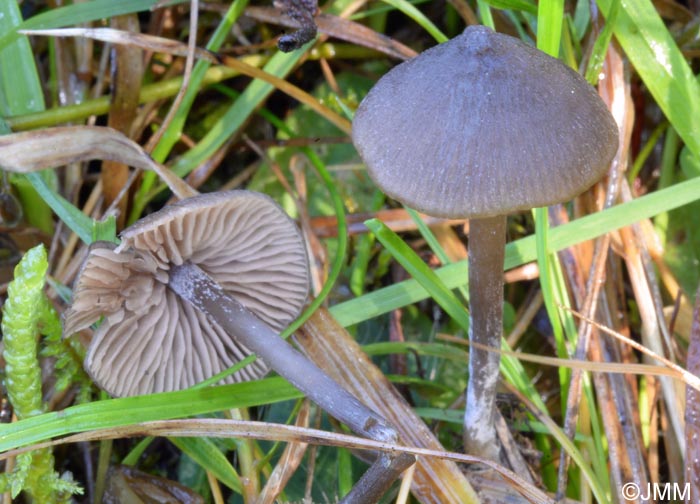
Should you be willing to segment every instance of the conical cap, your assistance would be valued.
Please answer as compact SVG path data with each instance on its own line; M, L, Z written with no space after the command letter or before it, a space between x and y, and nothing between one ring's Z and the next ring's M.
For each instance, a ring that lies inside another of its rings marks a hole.
M581 76L559 61L512 37L496 33L482 25L466 28L460 36L426 51L415 58L396 67L380 79L359 106L353 124L353 141L372 178L385 193L411 207L431 215L454 218L494 216L567 201L585 190L603 176L618 147L618 129L612 116L593 88Z

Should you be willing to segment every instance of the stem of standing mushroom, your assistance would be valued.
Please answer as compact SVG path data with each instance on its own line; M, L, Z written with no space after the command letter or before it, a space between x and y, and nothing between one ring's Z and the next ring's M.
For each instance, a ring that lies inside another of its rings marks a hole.
M343 388L241 304L228 294L198 266L186 261L183 265L170 267L168 285L170 289L218 324L223 330L236 337L240 343L256 354L267 364L330 414L347 425L355 432L378 441L395 443L398 437L394 428ZM342 502L347 503L376 503L402 471L415 462L414 456L381 454L360 481Z
M503 300L503 271L506 236L506 216L470 219L469 247L470 341L500 350L502 334ZM495 400L500 364L500 354L472 346L469 355L469 376L467 388L463 435L466 453L484 457L495 461L499 461L499 447L495 427Z

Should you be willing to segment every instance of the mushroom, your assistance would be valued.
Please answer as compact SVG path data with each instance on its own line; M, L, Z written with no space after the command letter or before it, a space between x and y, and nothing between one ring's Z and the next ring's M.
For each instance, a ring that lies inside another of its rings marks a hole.
M450 218L470 218L469 248L470 340L499 350L502 335L503 269L507 214L568 201L603 177L618 147L618 131L615 121L593 88L578 74L558 60L514 38L474 25L452 40L432 48L391 70L373 87L358 108L353 123L353 141L372 178L386 194L426 214ZM475 346L471 348L463 438L467 452L498 460L499 451L494 424L495 394L501 356Z
M65 316L66 332L74 332L87 326L104 314L107 318L94 335L84 365L95 382L115 397L185 389L225 370L251 353L248 348L224 332L218 324L212 322L166 287L170 269L187 261L196 264L274 331L281 331L297 317L307 297L309 277L305 246L295 226L279 207L266 196L256 193L239 191L228 193L215 193L184 200L146 217L124 231L119 245L100 243L93 245L79 275L72 306ZM268 367L259 360L224 380L230 382L255 379L267 373Z
M190 197L147 216L122 232L120 244L98 243L91 246L75 287L73 304L65 315L64 333L71 334L105 317L89 346L84 366L96 383L115 397L184 389L221 372L254 351L259 357L254 366L249 366L224 379L229 382L258 378L272 368L328 412L358 433L379 441L396 442L396 432L383 418L371 411L277 334L297 316L308 295L309 275L304 242L293 222L273 200L262 194L245 191L231 191ZM414 462L414 457L382 455L350 496L356 502L369 502L387 488L401 471Z

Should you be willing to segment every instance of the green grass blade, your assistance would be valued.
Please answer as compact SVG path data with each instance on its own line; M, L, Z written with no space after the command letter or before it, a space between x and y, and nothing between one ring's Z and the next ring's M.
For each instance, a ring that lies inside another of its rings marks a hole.
M180 418L235 408L244 408L298 398L303 395L280 376L256 381L194 390L188 390L135 397L112 399L74 406L61 411L48 413L10 424L0 424L0 452L47 440L55 437L97 429L124 426L142 422Z
M561 291L556 287L563 282L558 256L550 252L549 245L549 229L548 210L544 208L536 208L534 212L535 218L537 261L540 273L540 282L544 303L553 331L558 353L566 352L566 343L558 306L566 301L560 297ZM539 49L554 57L559 57L561 40L564 6L563 0L544 0L539 3L537 27L537 45ZM566 384L569 376L569 371L563 367L560 371L560 383L564 392L567 388ZM547 482L548 486L555 484L555 477Z
M0 48L0 116L4 117L14 115L40 111L45 108L42 88L38 75L33 54L26 36L14 37L13 43ZM20 175L14 177L26 218L30 224L49 234L53 233L53 219L48 207L31 186L31 180ZM18 5L15 1L0 2L0 35L12 34L21 21L21 15ZM10 132L5 122L0 120L0 134L6 134ZM56 176L50 171L44 171L42 175L50 179Z
M495 8L503 10L508 10L528 12L532 14L537 14L538 10L537 6L533 3L527 0L484 0L487 4Z
M484 0L477 0L478 11L482 24L494 30L495 30L495 25L492 13L491 13L489 4Z
M620 8L620 0L612 0L611 10L608 15L607 21L601 32L596 40L588 62L588 66L585 73L585 77L588 82L593 85L597 85L604 62L608 47L612 39L613 31Z
M555 252L588 240L658 214L669 211L700 199L700 178L695 178L649 194L631 201L576 220L551 230L549 240L549 251ZM334 306L330 309L334 316L344 327L361 322L398 308L412 304L428 297L427 291L412 279L367 294L361 297ZM535 236L529 236L506 245L505 270L536 260ZM467 263L463 261L439 268L435 273L449 290L466 283Z
M228 487L241 495L243 487L238 474L227 458L209 438L180 438L170 437L169 440L182 451L184 452L206 470L211 473Z
M171 169L179 176L185 176L210 157L237 131L241 128L260 105L275 89L271 84L258 80L253 80L219 120L211 127L209 131L197 144L174 163ZM265 71L277 77L283 78L292 70L304 53L303 49L288 53L277 52L267 63L264 67ZM152 195L149 191L149 187L145 182L136 194L132 211L129 221L133 222L139 217Z
M541 50L554 57L558 57L559 53L563 21L564 4L563 0L541 0L539 3L537 23L537 47Z
M89 244L94 241L93 231L96 229L95 221L83 213L50 187L39 173L30 173L25 176L32 184L35 189L43 199L53 210L56 214L84 243ZM109 239L109 241L115 241L116 229L114 233Z
M23 22L18 29L45 29L71 26L125 14L148 10L160 0L92 0L50 10L37 15ZM4 32L0 39L0 50L18 38L15 32ZM189 0L172 0L170 4L184 3ZM7 4L17 4L12 0L1 2Z
M430 295L463 329L466 333L469 329L469 315L466 309L453 293L447 288L431 268L427 266L413 250L395 233L377 219L370 219L364 223L369 230L373 232L380 242L409 273L413 277L428 291Z
M29 41L26 36L18 36L10 46L0 46L0 113L4 116L39 111L45 108L43 94ZM22 20L16 1L0 2L0 35L12 34Z
M430 34L439 44L447 41L448 37L443 33L421 12L413 5L405 0L382 0L386 3L400 11L413 20Z
M614 27L614 33L628 58L673 127L696 157L700 156L700 85L668 29L659 15L653 3L648 0L631 0L624 3L617 16ZM605 16L610 16L613 0L598 0L597 2Z
M441 245L433 233L416 211L408 207L404 207L411 218L416 225L418 230L426 241L431 250L433 251L443 265L451 264L452 263ZM457 287L463 299L467 302L469 301L469 294L465 286L459 286Z
M352 458L351 452L348 449L340 448L337 453L338 467L337 471L338 487L338 496L342 498L348 494L352 488L355 480L353 477Z
M554 336L559 347L563 342L563 330L557 307L558 300L556 299L553 274L554 268L552 262L557 260L556 256L551 255L549 249L549 233L548 212L547 208L538 208L534 210L535 218L536 233L535 237L536 241L537 260L540 273L539 278L545 306L549 319L552 325Z

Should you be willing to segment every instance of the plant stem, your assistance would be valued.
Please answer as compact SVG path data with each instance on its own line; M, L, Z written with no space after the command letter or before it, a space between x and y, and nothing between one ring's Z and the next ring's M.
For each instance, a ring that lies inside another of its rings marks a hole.
M8 117L4 119L13 131L24 131L61 124L66 122L79 121L93 115L101 115L108 112L110 105L110 96L103 96L98 98L87 100L79 104L53 108L47 110ZM177 93L182 84L182 77L177 77L172 79L143 86L139 98L139 104L149 103L158 100L172 97ZM211 68L206 72L202 81L203 87L240 75L238 72L225 66L216 66ZM257 56L244 58L247 63L258 66L263 64L265 59Z
M503 272L506 234L506 216L498 216L470 220L469 245L470 342L476 342L495 349L500 349L502 334L503 296ZM497 461L499 460L499 445L497 441L494 416L496 388L499 374L500 354L471 346L469 357L469 374L464 421L464 445L467 453Z

